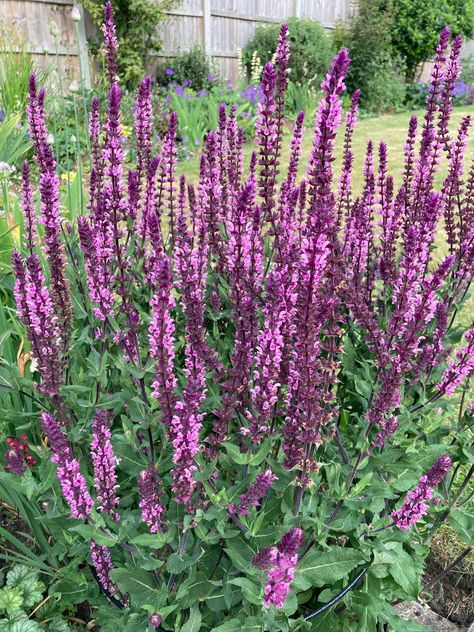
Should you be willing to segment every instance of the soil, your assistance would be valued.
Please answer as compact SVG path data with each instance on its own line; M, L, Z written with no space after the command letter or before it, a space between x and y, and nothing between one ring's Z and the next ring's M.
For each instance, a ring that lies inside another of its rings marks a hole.
M463 629L467 629L474 620L474 578L472 574L455 569L430 590L432 597L429 602L430 607L437 613L457 624ZM443 571L446 566L438 561L431 553L427 561L427 568L424 580L425 585Z

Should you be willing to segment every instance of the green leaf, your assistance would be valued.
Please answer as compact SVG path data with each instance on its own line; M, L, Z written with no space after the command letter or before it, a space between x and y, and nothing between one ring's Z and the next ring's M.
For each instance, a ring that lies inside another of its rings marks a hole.
M189 618L185 624L181 628L180 632L199 632L201 626L202 616L198 605L196 605L191 608Z
M86 598L87 586L77 582L67 579L62 579L51 586L48 593L53 596L60 595L62 604L68 604L72 605L83 602Z
M130 542L138 546L143 546L148 547L154 549L158 549L162 548L166 543L170 542L170 534L172 538L172 532L168 531L166 533L146 534L139 535L134 537Z
M329 550L323 552L312 549L303 559L298 565L295 576L294 585L298 590L306 590L312 587L318 587L333 583L345 577L355 568L364 562L364 558L360 552L353 549L338 547L333 547Z
M237 630L241 629L241 622L237 619L233 618L235 619L231 619L220 625L211 629L211 632L234 632Z
M204 554L204 549L200 546L192 556L186 555L180 556L176 553L172 553L169 557L167 561L166 567L168 571L173 574L177 574L190 567L194 565Z
M203 573L197 573L195 577L189 578L182 583L179 588L176 597L179 601L183 600L181 605L185 607L207 598L216 588L221 582L210 582Z
M449 516L449 521L456 531L460 538L466 545L474 545L474 515L457 509L452 509Z
M23 604L23 594L21 589L17 587L12 587L6 586L0 590L0 611L5 611L9 616L20 610Z
M133 602L139 605L146 603L158 607L164 600L165 596L162 591L157 588L150 574L137 568L134 569L118 568L111 571L113 581L118 584L121 591L129 594Z
M0 632L42 632L43 629L38 625L38 623L28 618L24 612L19 612L13 617L9 619L0 619Z
M225 610L229 610L241 600L242 593L240 587L230 587L230 590L223 588L217 592L209 596L206 601L207 607L213 612L217 613Z
M106 534L95 526L82 524L83 525L77 525L69 528L69 531L75 532L79 534L87 540L87 541L94 540L98 545L103 546L112 547L118 542L118 538L115 536Z
M67 622L59 616L52 618L52 620L48 622L48 632L70 632L70 628Z
M44 584L38 580L38 572L35 570L23 565L15 565L8 573L6 583L7 586L19 588L23 594L23 607L28 608L33 606L40 602L45 588Z
M249 450L248 452L242 453L238 446L229 442L224 442L223 445L234 463L241 465L259 465L266 457L270 451L272 446L271 440L262 443L255 454Z
M393 563L388 566L389 572L398 585L405 591L408 597L417 598L420 588L420 579L416 572L412 557L403 549L403 545L398 542L390 542L385 545L385 551L393 558Z
M229 581L230 584L238 586L242 589L243 595L246 600L256 605L261 605L262 601L262 594L261 585L256 584L250 580L242 577L238 577Z

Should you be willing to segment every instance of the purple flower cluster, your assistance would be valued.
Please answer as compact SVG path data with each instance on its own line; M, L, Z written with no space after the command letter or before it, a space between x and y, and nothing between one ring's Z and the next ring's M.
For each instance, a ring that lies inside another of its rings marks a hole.
M27 113L31 136L40 168L40 178L39 185L41 205L41 222L44 226L44 250L49 267L51 285L50 292L52 301L64 344L69 337L72 318L72 311L69 293L69 284L65 274L66 262L61 236L60 197L59 192L59 179L56 173L56 163L51 146L48 142L44 108L45 90L37 91L35 75L31 75L29 85ZM28 209L27 220L27 230L30 234L28 238L31 245L34 238L34 214L31 209L31 203L29 199L28 182L24 183L24 206Z
M289 146L288 169L280 180L285 92L288 81L289 46L287 25L281 27L274 63L265 64L259 96L255 151L244 168L243 131L237 124L237 107L219 106L217 129L206 134L197 186L177 176L177 114L171 113L167 132L155 153L150 77L143 80L134 106L137 165L125 173L121 118L122 92L117 79L117 43L111 3L107 1L103 31L110 82L107 109L102 118L98 99L93 99L90 118L91 162L88 214L78 217L77 228L84 264L69 245L80 289L87 288L100 352L116 359L111 371L121 370L117 352L125 360L145 414L137 434L145 462L137 480L141 519L152 534L165 530L169 499L184 506L186 518L207 504L205 472L218 479L222 442L232 439L251 464L269 447L276 462L294 472L294 516L300 512L304 491L312 482L323 442L336 439L342 458L348 457L338 433L339 404L348 412L341 392L357 393L357 406L348 415L361 418L367 455L393 441L409 406L416 410L460 388L474 372L474 327L466 333L464 346L451 355L448 344L453 318L474 276L474 165L466 174L465 159L471 120L466 116L454 135L450 130L452 100L459 74L460 37L449 48L450 30L441 31L423 121L412 116L408 129L401 186L396 190L386 143L366 146L361 194L354 195L352 139L357 120L359 92L354 93L345 120L342 173L334 178L335 142L342 119L345 78L350 62L346 49L337 54L321 87L324 95L317 109L312 150L305 174L300 178L304 114L298 114ZM29 167L24 165L21 204L25 219L24 254L14 252L15 297L40 377L39 389L57 416L44 412L42 421L64 497L74 518L90 519L93 502L75 456L61 425L66 423L69 379L76 373L65 368L72 318L61 228L59 185L53 151L48 143L44 112L45 94L31 78L27 115L40 173L39 186L44 237L38 238ZM264 606L284 607L294 578L303 531L295 526L276 545L260 550L253 563L267 572ZM93 421L91 450L98 509L118 521L118 486L109 415L98 408ZM395 524L406 530L426 514L435 487L444 479L452 461L442 456L393 514ZM227 518L242 527L239 518L259 507L277 478L266 463L253 483L228 510ZM110 577L112 565L108 548L91 543L91 558L104 589L116 592ZM433 260L435 234L443 221L450 255L438 263ZM359 357L350 358L352 347L363 352L366 375L360 376ZM442 158L449 167L438 193L436 185ZM167 462L170 474L160 479L158 467ZM148 619L155 628L162 622L158 611ZM10 455L10 470L21 469L15 454ZM46 254L44 270L37 252L42 245ZM99 384L95 406L105 406ZM414 402L412 384L424 385ZM136 419L127 400L123 413ZM158 441L156 420L163 424Z
M120 516L115 509L119 502L119 500L116 494L118 488L116 471L116 467L118 460L114 453L111 441L111 434L110 427L111 421L109 412L97 409L93 422L91 452L94 469L94 477L98 503L98 509L102 512L108 513L114 520L120 520Z
M110 572L114 569L109 549L105 546L102 546L91 540L90 544L91 560L96 572L102 588L112 594L117 592L117 586L112 582Z
M444 478L450 469L452 462L451 458L444 454L437 461L427 474L421 477L416 487L408 493L404 502L400 508L392 512L392 517L395 524L402 530L407 530L418 522L427 514L429 507L429 502L433 496L433 490Z
M269 568L266 582L264 590L264 597L263 604L267 608L273 605L277 608L283 608L291 588L291 584L294 578L296 568L298 560L297 550L301 546L304 537L304 533L302 529L298 527L294 527L287 532L281 539L277 546L264 548L254 557L253 561L254 565L264 570Z
M78 460L74 457L70 448L66 437L62 431L59 424L52 414L48 413L42 413L41 420L43 430L48 440L51 450L53 454L52 461L57 464L57 476L61 486L63 496L70 509L71 514L71 518L82 519L89 515L94 503L88 491L86 482L84 477L80 471L80 466Z
M254 484L249 487L246 493L240 496L240 502L237 504L229 504L228 511L233 514L244 515L248 515L250 507L258 507L273 483L277 478L270 469L258 475Z
M156 293L151 301L151 305L154 309L151 323L149 327L149 334L150 354L156 360L155 367L155 380L153 384L153 394L159 402L161 410L161 421L169 427L173 418L176 399L175 391L177 382L174 372L174 339L175 325L170 313L175 304L172 293L173 283L168 256L164 255L161 259L156 281Z
M25 326L32 348L32 354L36 361L42 378L41 383L38 387L41 392L51 397L57 396L62 382L61 342L59 328L50 293L45 284L45 280L38 255L34 254L29 255L24 264L19 253L14 251L12 261L13 269L16 277L15 296L20 318Z
M141 510L142 519L149 528L151 533L156 533L165 529L164 513L165 510L160 500L158 485L158 475L155 467L151 466L140 473L137 481L140 499L139 505Z

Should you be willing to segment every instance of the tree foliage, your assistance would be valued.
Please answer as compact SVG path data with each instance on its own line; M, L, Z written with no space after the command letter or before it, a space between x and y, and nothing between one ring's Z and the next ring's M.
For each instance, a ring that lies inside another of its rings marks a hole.
M146 64L150 57L157 54L161 50L162 42L158 36L157 27L165 18L165 12L175 6L175 0L113 0L113 6L115 11L117 34L119 38L118 65L120 74L127 86L135 86L143 76ZM103 0L84 0L83 4L91 16L94 23L98 26L102 25L103 15ZM91 49L98 51L98 41Z

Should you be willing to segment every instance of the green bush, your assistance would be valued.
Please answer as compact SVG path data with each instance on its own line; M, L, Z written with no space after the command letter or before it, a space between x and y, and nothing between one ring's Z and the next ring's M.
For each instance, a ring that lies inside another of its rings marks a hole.
M420 63L430 59L436 46L439 32L445 25L449 25L454 35L460 34L469 39L474 33L474 0L436 0L436 2L426 2L426 0L397 0L392 2L390 22L390 28L391 44L394 49L403 59L406 65L406 77L409 82L415 78Z
M117 33L119 41L118 60L119 72L125 84L129 87L135 87L143 76L150 56L156 55L161 48L162 42L158 36L157 25L165 19L165 12L174 6L176 0L112 0L113 4ZM103 0L84 0L83 4L91 16L94 23L100 27L103 19ZM91 42L91 51L97 55L100 46L99 42Z
M157 82L162 85L167 85L172 82L179 84L190 85L196 90L207 88L212 84L216 83L217 73L211 61L198 44L194 44L190 49L180 52L171 60L159 66L157 72Z
M400 109L403 105L406 89L404 82L405 67L399 55L391 46L391 14L389 8L382 0L361 0L359 7L359 12L353 19L349 27L338 26L333 36L333 43L335 50L344 46L349 49L351 61L346 83L350 93L359 87L361 91L360 105L366 112L375 113Z
M313 20L296 18L288 19L291 47L289 70L289 77L294 84L310 84L316 88L326 72L331 56L331 42L322 25ZM262 64L271 60L274 53L280 28L279 24L264 25L257 28L253 37L247 44L243 52L243 61L250 75L252 55L255 51Z

